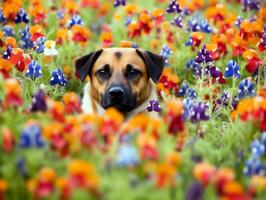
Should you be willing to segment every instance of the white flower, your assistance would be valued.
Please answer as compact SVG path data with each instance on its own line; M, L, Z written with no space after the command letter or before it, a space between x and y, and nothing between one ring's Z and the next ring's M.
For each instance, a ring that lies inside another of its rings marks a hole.
M45 48L44 49L44 55L47 56L55 56L59 53L58 52L55 47L56 43L56 42L51 40L47 40L44 44Z

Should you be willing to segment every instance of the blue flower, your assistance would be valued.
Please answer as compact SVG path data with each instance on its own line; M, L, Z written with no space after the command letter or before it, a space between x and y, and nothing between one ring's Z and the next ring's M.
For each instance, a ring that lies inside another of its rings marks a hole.
M206 19L204 19L200 20L200 24L199 22L201 32L210 33L212 32L212 29L210 25Z
M229 103L229 93L225 91L224 91L222 95L218 98L217 97L216 102L218 105L222 105L227 106Z
M25 159L21 157L19 157L18 159L17 157L16 163L16 167L18 171L24 178L27 177L28 173L27 169L26 168Z
M31 35L29 31L29 26L27 26L23 29L21 29L19 30L20 38L20 44L21 48L26 49L35 47L34 46L34 44L31 40Z
M258 157L251 157L247 162L246 160L245 166L243 170L244 174L248 176L251 176L255 174L265 175L265 167L262 162Z
M184 120L185 120L189 118L191 114L191 109L193 105L193 100L189 98L184 98L183 103L184 115L183 113Z
M131 24L132 20L132 18L130 17L126 17L125 22L124 20L124 25L127 26Z
M3 58L5 59L9 59L12 53L12 49L13 50L11 46L8 46L6 50L3 54Z
M195 32L200 31L200 27L201 29L199 22L199 18L201 17L197 16L194 16L192 17L188 20L186 25L187 29L187 31L190 31Z
M193 40L191 36L190 36L187 42L185 42L185 46L193 46Z
M57 19L63 19L65 14L64 15L64 10L63 9L59 9L57 12Z
M227 65L227 68L225 70L224 75L226 78L234 76L233 77L240 79L240 73L239 68L240 70L239 66L236 61L232 60L230 60Z
M265 131L262 135L261 142L264 146L265 150L266 148L266 133Z
M42 137L41 130L41 128L36 124L30 124L32 125L28 125L22 132L20 136L19 142L19 146L22 148L29 148L33 147L40 148L44 147L45 143Z
M26 11L25 11L22 7L17 14L15 20L14 19L15 23L20 23L25 22L23 23L28 23L29 21Z
M182 11L182 10L176 0L172 0L168 6L166 10L167 13L181 13Z
M196 63L194 59L189 60L186 64L186 69L189 69L193 71L194 73L198 71L199 70L201 70L201 66L197 63Z
M6 22L6 17L5 17L2 9L0 9L0 23L2 23Z
M61 86L65 86L67 85L67 81L63 72L60 68L56 69L52 71L52 76L50 80L50 84L53 85L59 84Z
M252 10L259 10L259 9L261 5L260 0L242 0L242 7L243 11Z
M186 96L185 95L186 93L189 87L190 86L186 83L184 83L180 86L182 87L180 88L177 96L180 97Z
M160 55L162 55L165 60L165 64L167 67L168 63L168 58L172 55L172 51L170 47L168 45L164 45L161 51Z
M4 34L4 36L14 36L14 34L12 26L8 25L5 25L2 30Z
M264 153L265 152L265 148L263 144L259 142L261 141L258 140L256 140L252 142L251 147L252 152L253 156L261 157Z
M178 17L178 15L174 17L174 18L171 22L171 24L180 28L184 27L183 26L182 22L183 20L183 16L184 18L183 14L180 14Z
M46 42L46 38L44 37L39 37L36 41L34 45L35 49L37 53L43 53L44 51L44 47L45 49L44 43Z
M126 0L114 0L114 4L113 2L114 7L123 6L127 5L126 4Z
M27 76L25 77L29 77L34 80L39 77L41 77L42 74L41 67L37 61L33 60L28 66L28 68L25 75Z
M191 88L188 88L186 92L186 95L185 96L191 99L196 99L197 98L197 94L196 91Z
M119 147L118 152L116 158L116 163L118 166L125 167L134 166L139 163L139 159L137 151L135 147L128 144L123 144Z
M84 23L79 15L75 14L74 14L70 20L69 22L69 26L71 27L77 24L79 25L83 25Z
M254 83L247 78L243 80L239 83L238 92L238 96L240 99L245 97L248 96L255 96L255 92L254 87L255 87L255 83Z

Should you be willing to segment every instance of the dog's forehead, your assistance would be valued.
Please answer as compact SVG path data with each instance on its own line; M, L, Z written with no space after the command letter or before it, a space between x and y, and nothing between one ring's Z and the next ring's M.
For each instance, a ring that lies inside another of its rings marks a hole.
M122 67L128 64L136 65L137 67L144 68L145 66L144 62L139 56L134 48L105 48L107 49L103 49L103 51L99 58L97 60L95 64L95 66L104 65L106 64L115 65L119 64Z

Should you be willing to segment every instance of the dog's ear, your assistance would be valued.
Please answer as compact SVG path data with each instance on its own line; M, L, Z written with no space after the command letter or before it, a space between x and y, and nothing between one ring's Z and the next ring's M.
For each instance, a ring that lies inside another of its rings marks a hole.
M89 54L77 59L75 62L75 67L81 80L84 81L87 76L87 75L91 75L91 71L93 66L95 62L101 54L103 50L102 48L101 50L95 51L97 52L92 52Z
M158 55L148 51L144 51L137 49L136 50L137 54L141 57L145 64L146 65L149 77L156 83L159 79L163 71L164 65L164 58L160 55Z

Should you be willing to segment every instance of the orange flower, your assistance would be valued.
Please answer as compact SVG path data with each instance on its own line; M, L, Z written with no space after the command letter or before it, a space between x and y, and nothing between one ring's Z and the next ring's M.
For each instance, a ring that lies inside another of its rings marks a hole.
M12 62L11 64L8 60L1 58L0 59L0 71L3 70L7 72L9 72L12 68L13 64L12 66Z
M83 26L77 24L73 26L72 25L71 29L73 33L73 35L72 39L76 42L81 42L81 44L85 44L90 37L91 37L91 33L88 29Z
M8 188L8 184L4 179L0 179L0 193L5 192Z
M113 36L111 32L103 32L100 37L100 39L101 39L103 43L103 47L109 47L113 45Z
M159 164L157 167L155 176L156 178L156 186L160 188L165 186L166 185L170 185L170 186L174 185L175 181L176 170L173 166L165 164Z
M17 47L16 46L16 39L12 37L7 37L5 41L6 46L11 46L13 48Z
M247 49L242 55L245 60L248 61L252 59L253 58L258 58L258 55L256 51L252 49Z
M53 169L48 167L43 167L45 168L42 168L39 172L38 176L39 180L46 182L50 182L51 183L55 181L56 175L55 171Z
M174 167L178 167L179 166L181 161L181 157L179 153L175 151L172 152L171 152L167 155L166 156L166 160L167 164L168 164Z
M31 26L29 30L29 31L31 35L31 40L34 41L35 41L40 37L44 36L43 32L43 28L39 25L37 24L32 26Z
M240 185L241 184L235 181L229 181L227 182L226 182L223 188L223 193L226 195L243 195L244 191L242 186Z
M128 14L132 15L136 13L137 13L138 9L136 5L137 4L127 4L124 8L124 9L127 15Z
M193 173L195 178L205 186L207 186L209 184L213 177L216 172L216 168L208 163L204 162L200 163L198 163L194 168Z
M42 132L44 137L48 139L49 139L54 135L58 135L64 132L63 131L64 128L62 124L57 122L54 122L49 124L45 126L44 125Z

